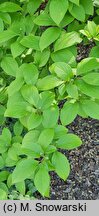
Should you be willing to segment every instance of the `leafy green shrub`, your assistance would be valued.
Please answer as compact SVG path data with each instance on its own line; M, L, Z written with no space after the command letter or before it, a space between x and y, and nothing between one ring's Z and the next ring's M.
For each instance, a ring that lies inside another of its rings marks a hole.
M39 0L10 0L12 1L1 0L0 5L0 94L0 123L2 128L2 132L0 136L0 199L34 199L33 194L37 189L43 196L50 197L50 171L55 171L60 178L66 180L70 172L70 165L67 157L59 150L63 149L70 150L81 146L82 142L80 138L76 135L69 133L65 125L69 125L78 115L84 118L89 117L99 119L99 26L95 20L94 9L99 16L98 9L93 6L97 4L91 0L51 0L47 1ZM77 63L76 59L77 55L77 45L86 40L88 44L90 40L95 43L95 47L93 47L88 58L83 59L81 62ZM59 105L64 100L64 106L60 110ZM92 15L94 21L87 21ZM12 119L11 125L7 122Z

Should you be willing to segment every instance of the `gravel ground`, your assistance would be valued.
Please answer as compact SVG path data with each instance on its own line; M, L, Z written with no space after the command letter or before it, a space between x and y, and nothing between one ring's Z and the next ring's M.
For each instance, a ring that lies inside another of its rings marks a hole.
M99 199L98 176L99 178L99 160L98 156L99 146L99 121L88 119L83 119L79 117L68 127L70 132L74 132L74 134L76 134L80 136L83 141L83 145L79 148L75 150L67 152L65 150L64 153L68 158L70 162L71 166L71 172L69 177L66 182L65 182L59 179L55 173L52 173L51 178L52 178L51 191L51 195L50 199L52 200L57 199L57 200L61 199L66 200L94 200Z

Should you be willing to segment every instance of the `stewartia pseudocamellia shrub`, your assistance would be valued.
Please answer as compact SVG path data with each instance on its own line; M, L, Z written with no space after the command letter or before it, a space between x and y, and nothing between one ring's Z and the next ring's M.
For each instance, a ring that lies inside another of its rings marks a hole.
M82 143L81 139L76 135L70 133L66 127L79 115L84 118L90 117L95 119L99 119L99 24L99 10L97 1L87 0L50 0L46 1L42 0L10 0L12 1L1 0L0 3L0 122L2 131L0 137L0 199L33 199L33 194L37 189L43 196L50 197L50 176L48 172L55 171L59 177L65 181L68 177L70 172L70 165L68 160L64 154L60 151L61 149L70 150L79 147ZM91 40L94 45L88 57L77 63L77 46L81 43L89 44ZM58 105L64 101L62 108Z

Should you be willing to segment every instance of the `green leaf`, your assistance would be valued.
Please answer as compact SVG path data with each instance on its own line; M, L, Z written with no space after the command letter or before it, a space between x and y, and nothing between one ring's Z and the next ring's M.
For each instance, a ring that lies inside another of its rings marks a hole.
M26 179L31 177L35 171L35 170L37 167L38 162L32 159L23 159L17 163L16 167L13 172L12 175L12 184L13 184L24 181Z
M78 99L78 90L76 85L74 84L69 83L66 87L66 90L68 94L71 98Z
M68 160L65 156L64 154L63 156L63 154L59 152L55 152L53 155L52 160L52 164L54 165L55 169L55 171L59 176L61 178L65 181L68 177L70 172L70 165Z
M92 21L88 21L87 27L86 28L91 36L94 38L97 34L97 25Z
M99 59L97 58L93 58L95 57L91 58L88 58L84 59L78 64L77 69L77 75L80 75L85 74L91 71L99 68Z
M1 4L0 5L0 11L3 12L14 12L22 10L22 9L19 5L12 2L5 2Z
M18 121L14 124L14 133L16 136L20 136L23 130L23 128L22 124Z
M35 176L34 181L34 183L37 189L42 195L42 196L46 196L46 191L48 190L50 182L50 177L47 170L46 171L46 167L44 165L40 165L42 166L39 166L39 169Z
M7 146L9 146L11 142L11 133L9 129L8 128L4 128L2 132L2 135L7 143Z
M15 184L17 191L21 192L20 193L20 194L25 195L25 182L23 181L21 182L19 182Z
M61 111L60 117L61 121L64 126L70 124L72 122L74 122L72 121L76 118L78 111L78 103L74 103L66 102L63 107Z
M82 40L79 35L78 33L73 31L74 32L65 33L61 34L60 38L56 41L54 48L54 51L56 51L67 48L68 47L73 46L73 45L81 42Z
M31 131L30 131L25 135L23 139L22 144L23 147L28 148L32 150L33 149L33 145L36 143L37 143L39 136L39 131L37 130L33 130Z
M43 119L42 123L45 128L51 128L55 127L58 121L59 115L59 108L57 106L53 106L43 112Z
M27 10L32 16L34 14L39 7L42 1L43 0L35 0L37 1L33 0L29 0L29 3L27 5Z
M54 104L55 100L55 94L53 92L49 91L45 91L45 92L40 93L40 100L39 98L38 107L37 105L38 109L44 110L47 109L52 105Z
M62 125L59 125L55 127L55 132L54 139L58 139L62 136L66 134L68 131L68 129Z
M3 32L4 28L3 20L0 18L0 33Z
M43 26L55 26L56 25L49 15L50 14L48 14L45 12L42 13L33 20L33 21L36 25Z
M1 105L0 106L0 125L4 122L5 118L4 117L5 107Z
M18 35L18 34L10 30L6 30L1 33L0 34L0 46L3 42L4 43Z
M92 57L99 58L99 46L96 46L92 48L90 53L89 57Z
M42 51L50 45L56 40L57 40L57 39L60 35L60 29L56 27L51 27L49 28L43 32L43 34L41 36L39 45L41 50Z
M23 53L25 49L25 47L20 44L19 41L15 41L15 42L11 44L11 52L13 57L15 58Z
M84 0L80 0L81 5L84 7L85 13L89 15L93 15L94 11L93 2L92 0L86 0L88 1Z
M67 11L68 7L68 0L60 0L62 1L55 0L51 0L49 8L50 12L50 15L54 22L55 22L58 26L64 17Z
M40 37L38 36L32 35L28 35L30 36L24 36L22 40L20 41L21 45L25 46L23 47L31 48L35 50L39 50L38 51L40 50L39 45L39 41Z
M21 89L21 93L24 99L31 104L35 106L37 106L39 98L39 96L38 91L36 87L31 85L24 85Z
M36 130L32 130L28 132L24 137L22 143L22 149L21 149L23 153L24 154L33 158L33 157L36 158L40 158L41 155L43 155L43 151L41 147L37 142L38 142L38 139L40 132Z
M1 171L0 174L0 182L6 181L8 177L9 173L8 171Z
M5 166L5 162L2 156L0 156L0 169L4 168Z
M7 194L4 190L0 188L0 200L7 200Z
M0 12L0 18L6 23L10 25L11 23L11 18L9 14L7 13Z
M60 80L69 81L73 74L72 75L72 70L70 66L67 64L63 62L58 62L53 64L52 64L49 69L50 71L50 72L54 73L60 78L62 79Z
M68 50L70 49L65 48L67 49L60 50L52 53L51 56L52 60L55 62L63 62L67 63L71 66L75 66L75 57L71 51Z
M57 87L63 83L63 81L62 81L56 77L52 75L49 75L43 78L44 79L39 79L37 83L37 86L39 90L43 91L53 89L56 87Z
M11 96L15 93L19 91L24 83L24 81L22 77L19 77L15 79L8 87L8 95Z
M50 145L54 137L54 130L52 129L44 129L41 133L38 140L38 142L45 150L49 145L49 143Z
M38 76L38 71L37 67L33 64L29 63L30 64L24 64L22 70L23 70L23 74L25 82L29 85L29 84L33 85L37 82Z
M13 76L15 77L16 75L16 73L18 69L18 65L16 61L14 61L16 60L11 57L4 57L1 63L1 66L2 68L8 75Z
M20 118L27 115L27 111L29 104L24 101L20 93L19 92L14 94L9 98L7 105L7 108L5 114L6 117Z
M50 57L50 53L49 49L44 50L43 52L37 51L35 54L34 58L35 64L39 65L38 66L38 67L42 67L45 66L48 61L49 57Z
M28 119L27 123L28 129L29 130L33 129L37 127L41 124L42 120L42 115L41 115L37 113L31 113L31 114Z
M79 6L79 0L68 0L75 4Z
M74 4L70 9L69 11L73 17L74 17L78 20L83 22L85 19L85 11L82 5L77 6L77 5Z
M80 91L84 94L92 98L94 98L99 99L99 86L93 86L86 83L82 80L78 80L76 83L77 86Z
M99 73L89 73L81 78L87 83L91 85L99 86Z
M66 149L67 150L71 150L76 148L80 146L81 146L82 142L80 138L76 135L72 134L67 134L63 136L58 140L57 144L57 148Z
M87 115L88 116L92 117L90 118L98 119L99 121L99 104L94 101L90 100L84 100L82 103L82 107L85 112Z

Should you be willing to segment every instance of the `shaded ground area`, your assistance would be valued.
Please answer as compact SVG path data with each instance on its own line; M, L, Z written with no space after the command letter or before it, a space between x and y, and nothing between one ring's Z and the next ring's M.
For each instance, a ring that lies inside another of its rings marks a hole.
M87 199L85 200L92 199L99 199L98 181L99 175L99 159L98 155L99 147L99 121L88 119L83 119L79 117L75 120L76 121L70 125L72 126L69 126L69 131L80 136L83 141L83 146L75 150L67 152L65 150L64 153L68 158L71 164L71 173L67 181L68 182L65 182L59 179L55 173L52 174L51 196L50 200L51 199L65 199L63 200L70 199L75 199L79 200L80 199L82 200Z
M79 117L77 117L75 121L67 128L69 128L69 132L76 134L80 136L83 142L83 145L75 150L69 151L62 151L67 157L69 159L71 166L71 172L69 177L66 182L65 182L58 177L55 173L51 173L51 189L50 200L55 200L53 199L62 200L94 200L99 199L99 189L98 185L99 173L99 159L98 155L99 151L99 121L94 120L90 119L83 119ZM39 199L43 199L40 197L38 193L34 195Z

